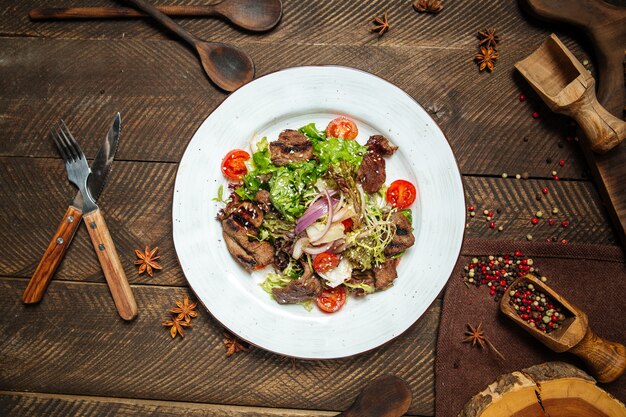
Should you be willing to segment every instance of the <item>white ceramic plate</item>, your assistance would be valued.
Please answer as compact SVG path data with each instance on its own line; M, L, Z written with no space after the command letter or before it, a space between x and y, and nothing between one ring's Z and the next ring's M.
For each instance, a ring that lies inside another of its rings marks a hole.
M423 314L447 282L459 254L465 225L464 196L460 174L451 149L442 132L424 109L402 90L382 79L362 71L341 67L322 66L290 68L258 78L230 95L203 123L190 142L181 161L176 178L173 205L173 236L178 257L185 275L199 299L217 320L244 340L267 350L294 357L319 359L345 357L375 348L401 334ZM220 171L221 159L233 148L249 149L249 143L264 136L273 141L286 128L294 129L315 121L321 130L336 115L345 115L355 120L359 128L358 141L363 144L371 134L383 134L399 147L399 151L387 160L387 183L400 178L409 180L417 186L418 198L412 207L415 245L406 252L398 266L398 277L390 289L360 299L350 298L342 310L333 314L324 314L316 308L309 312L300 305L279 305L257 285L264 280L260 273L248 274L230 255L222 238L221 224L214 218L223 204L213 201L221 184L227 184Z

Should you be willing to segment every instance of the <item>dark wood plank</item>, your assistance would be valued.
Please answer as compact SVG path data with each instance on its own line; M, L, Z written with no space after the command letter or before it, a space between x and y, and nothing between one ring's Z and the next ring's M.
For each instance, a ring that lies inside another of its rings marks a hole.
M122 137L117 159L179 162L189 140L206 116L226 97L209 83L196 58L191 52L170 41L145 41L111 42L0 38L0 54L6 58L0 72L0 133L5 140L0 141L0 156L57 156L46 134L50 124L59 117L65 117L71 129L82 141L87 156L94 154L116 111L122 111ZM472 61L473 51L424 47L406 48L384 48L377 46L286 45L254 44L258 47L254 54L260 75L288 66L330 64L347 65L366 70L385 78L406 91L425 107L439 106L443 109L437 120L453 147L463 173L496 175L528 172L530 176L547 178L555 167L563 178L585 178L585 165L577 143L566 140L571 131L566 118L551 114L514 71L513 64L527 54L526 50L510 47L493 74L480 74ZM537 108L542 117L537 121L530 116ZM518 95L522 90L529 98L519 103ZM564 168L557 167L560 159L568 161ZM444 83L440 74L447 74Z
M222 329L203 310L186 332L186 338L171 340L169 333L160 323L167 318L168 311L189 289L140 286L133 287L140 311L138 319L131 323L123 322L117 315L106 286L102 284L52 282L41 304L34 306L24 306L19 299L26 284L25 279L0 279L0 332L4 335L0 343L0 387L11 390L116 397L301 409L345 410L366 384L378 375L389 374L400 376L409 384L414 397L409 414L432 415L434 400L434 350L441 302L435 301L422 318L400 337L377 349L351 358L323 361L291 361L257 348L228 358L223 343Z
M436 16L416 13L411 6L411 2L370 2L358 4L341 0L332 0L321 2L313 0L283 0L284 9L283 19L277 28L267 33L255 34L234 28L225 22L217 19L176 19L187 29L199 37L207 40L222 41L237 43L249 39L263 43L278 44L282 43L339 44L423 46L438 47L463 46L474 48L476 31L488 26L499 28L503 35L503 47L526 41L539 42L549 34L550 29L536 25L520 12L517 4L504 0L493 0L487 7L478 7L471 1L446 3L443 12ZM75 22L59 21L29 21L28 12L32 7L41 7L40 3L33 0L27 0L15 4L5 1L5 11L0 16L0 34L16 36L50 37L88 39L150 38L163 39L169 36L148 20L88 20ZM370 31L373 16L381 15L388 12L391 29L382 39ZM202 1L155 0L154 5L177 4L202 4ZM119 6L114 0L91 0L87 5L96 6ZM63 0L51 0L46 3L46 7L60 7L69 5ZM204 2L216 4L216 0Z
M75 416L92 417L110 415L129 417L133 416L170 417L197 417L204 416L227 417L259 417L263 416L294 417L325 416L335 416L335 412L316 410L277 409L256 407L245 407L226 405L203 404L175 401L163 401L97 397L70 395L62 395L22 392L0 391L0 412L4 417L67 416Z
M182 285L186 282L177 262L171 234L171 203L176 170L176 164L152 163L136 163L115 161L104 189L98 201L111 233L127 277L131 283ZM1 275L30 277L55 230L55 225L62 217L76 190L67 180L64 166L61 160L30 158L1 158L0 175L3 186L0 192L1 199L0 235L11 244L0 245ZM65 279L104 282L104 278L85 227L80 226L70 248L53 279ZM147 245L160 248L161 257L160 261L164 269L151 278L145 274L139 276L133 261L137 259L134 253L134 249L143 249Z
M464 176L466 203L476 206L477 216L469 219L465 237L489 237L495 239L525 240L529 232L538 240L555 237L577 243L615 244L615 239L605 212L592 185L582 181L525 180ZM126 274L131 283L181 286L187 283L177 261L171 233L171 210L176 164L116 161L99 201L115 243ZM31 277L59 221L76 191L67 180L64 167L60 159L34 158L5 158L0 158L0 223L0 238L6 244L0 245L0 275L18 277ZM54 279L105 282L86 230L81 225ZM152 277L136 274L134 249L141 249L146 245L159 246L163 268ZM554 206L559 209L558 222L566 220L570 223L566 229L556 225L551 227L546 223ZM486 209L494 211L496 228L491 230L482 212ZM541 223L533 227L529 220L539 209L546 214ZM546 186L550 192L538 202L534 197ZM501 232L496 231L499 226L505 229Z

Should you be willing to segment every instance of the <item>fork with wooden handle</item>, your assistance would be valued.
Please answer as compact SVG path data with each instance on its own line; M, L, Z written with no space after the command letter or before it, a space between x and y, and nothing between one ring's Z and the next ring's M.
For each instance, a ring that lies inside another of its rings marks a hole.
M137 315L137 306L130 286L126 277L112 239L100 210L93 199L87 186L87 179L91 173L85 157L78 144L63 121L52 131L52 137L65 163L69 181L78 187L84 199L83 212L83 218L94 247L119 314L125 320L133 320Z

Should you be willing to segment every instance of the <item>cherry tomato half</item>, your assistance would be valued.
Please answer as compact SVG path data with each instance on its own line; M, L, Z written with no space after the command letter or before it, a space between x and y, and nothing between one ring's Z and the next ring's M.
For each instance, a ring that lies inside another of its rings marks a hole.
M326 133L327 137L339 138L348 139L355 139L358 134L358 129L356 123L350 119L344 116L340 116L332 120L328 125L326 129Z
M346 301L346 291L345 286L341 285L334 288L329 288L325 289L317 296L316 301L319 308L323 311L328 313L332 313L336 312L343 307Z
M246 151L238 149L236 149L227 153L227 154L222 161L221 168L222 172L226 178L230 180L237 181L241 180L246 173L247 173L247 169L244 162L250 159L250 155Z
M313 261L313 268L316 272L320 273L324 273L328 272L337 267L339 263L339 259L337 255L329 252L324 252L317 255L316 256Z
M343 224L345 233L346 232L348 232L352 231L353 226L353 222L352 218L348 218L340 222Z
M416 188L411 182L404 180L393 181L387 190L386 197L387 202L397 209L404 209L410 206L416 200Z

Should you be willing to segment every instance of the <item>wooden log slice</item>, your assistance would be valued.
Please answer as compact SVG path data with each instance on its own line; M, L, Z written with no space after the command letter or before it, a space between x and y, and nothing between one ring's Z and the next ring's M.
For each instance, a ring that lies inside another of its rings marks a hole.
M501 376L484 390L473 397L466 405L458 417L587 417L626 417L626 410L624 404L597 386L593 378L574 366L561 362L548 362Z

